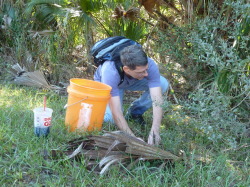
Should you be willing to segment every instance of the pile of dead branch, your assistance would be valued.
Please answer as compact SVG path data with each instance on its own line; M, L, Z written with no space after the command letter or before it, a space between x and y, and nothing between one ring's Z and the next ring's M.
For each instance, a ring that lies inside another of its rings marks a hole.
M66 159L77 159L81 158L85 159L86 166L89 170L97 172L103 174L107 172L111 165L123 164L123 167L125 167L129 170L138 162L147 160L151 161L156 160L160 160L163 166L170 161L175 161L182 160L182 158L173 154L169 152L153 146L146 143L145 142L127 134L121 131L116 131L112 132L108 132L103 135L98 135L94 136L92 135L82 138L75 139L69 142L68 142L66 150L63 152L66 156ZM51 154L55 156L53 157L58 157L59 153L62 153L57 150L53 150Z

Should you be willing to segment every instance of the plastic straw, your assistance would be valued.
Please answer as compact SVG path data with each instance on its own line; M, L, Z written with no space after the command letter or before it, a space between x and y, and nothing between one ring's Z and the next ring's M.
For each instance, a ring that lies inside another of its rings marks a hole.
M44 96L44 112L46 108L46 96Z

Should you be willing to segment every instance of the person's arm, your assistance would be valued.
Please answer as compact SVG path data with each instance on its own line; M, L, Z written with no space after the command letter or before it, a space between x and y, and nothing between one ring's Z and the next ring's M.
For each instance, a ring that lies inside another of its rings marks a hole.
M120 101L120 97L118 96L114 96L113 98L112 96L109 102L110 107L113 117L114 120L116 125L117 125L119 129L133 136L135 136L129 127L127 122L124 117L122 110L121 102Z
M162 97L161 88L159 87L153 87L155 88L150 88L150 92L151 98L153 102L152 104L153 106L153 121L151 130L149 134L148 140L148 144L154 145L158 145L159 144L161 139L160 136L160 127L163 113L162 110Z

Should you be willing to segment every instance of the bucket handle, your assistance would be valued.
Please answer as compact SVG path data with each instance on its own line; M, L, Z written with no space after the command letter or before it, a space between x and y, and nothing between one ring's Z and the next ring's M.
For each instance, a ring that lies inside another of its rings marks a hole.
M69 107L79 103L80 102L84 101L84 100L88 99L88 96L83 99L72 104L68 105L67 104L64 106L64 110L65 109Z

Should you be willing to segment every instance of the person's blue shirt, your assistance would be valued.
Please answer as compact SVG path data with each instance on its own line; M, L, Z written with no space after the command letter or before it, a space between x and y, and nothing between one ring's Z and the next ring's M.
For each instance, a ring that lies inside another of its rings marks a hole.
M124 79L122 83L119 85L121 78L117 70L113 61L107 61L98 67L94 75L94 80L97 81L104 83L112 87L111 94L112 97L117 96L119 96L119 89L125 88L133 83L138 80L134 78L124 75ZM147 70L148 76L143 79L148 79L148 87L151 88L155 87L159 87L161 86L160 79L160 75L158 65L150 58L148 58L148 68Z

